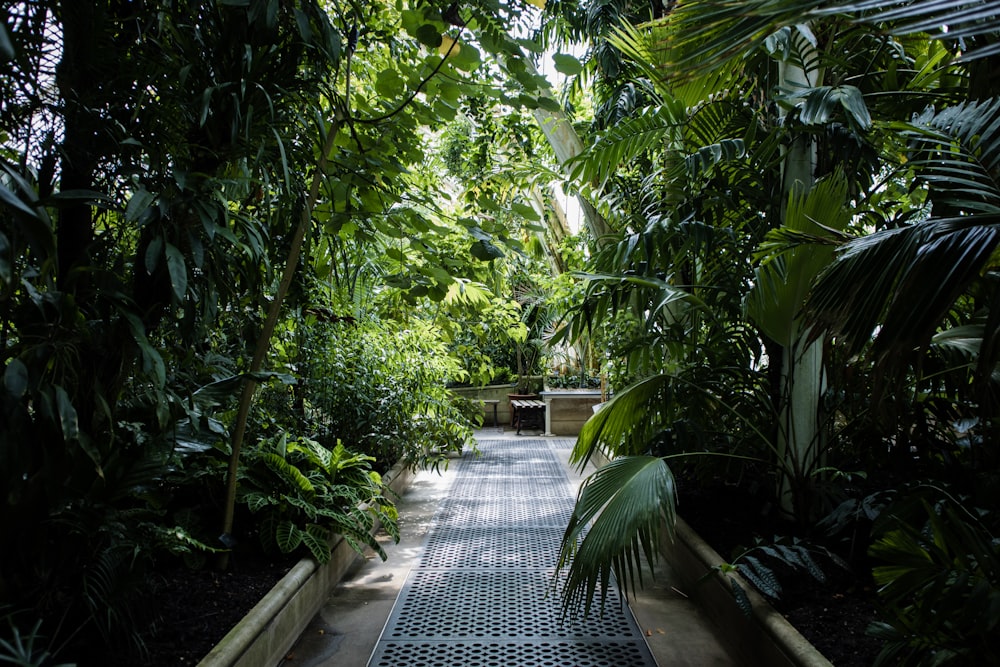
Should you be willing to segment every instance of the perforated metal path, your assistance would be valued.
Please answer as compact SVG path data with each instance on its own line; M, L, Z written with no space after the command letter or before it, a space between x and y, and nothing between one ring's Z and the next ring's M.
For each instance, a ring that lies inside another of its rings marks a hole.
M602 617L561 620L559 593L553 593L552 584L560 540L573 507L574 491L552 450L569 446L562 440L527 439L481 441L479 458L467 453L448 499L441 504L419 563L408 576L368 667L640 667L656 665L629 609L610 604Z

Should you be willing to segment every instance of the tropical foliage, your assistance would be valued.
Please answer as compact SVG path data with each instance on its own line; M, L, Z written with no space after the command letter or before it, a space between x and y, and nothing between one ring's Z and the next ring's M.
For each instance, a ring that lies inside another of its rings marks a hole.
M816 539L815 519L849 503L878 513L885 503L861 504L905 479L933 478L995 521L998 498L988 489L997 473L995 320L996 78L991 76L1000 26L988 3L761 2L719 3L692 0L671 5L663 16L630 17L619 9L612 26L600 26L588 64L601 79L598 120L588 150L575 161L573 174L620 231L619 242L594 256L583 279L589 288L564 329L568 337L603 329L617 395L584 427L573 456L580 464L606 456L613 462L586 481L564 541L560 565L569 569L566 608L590 607L589 594L605 590L612 572L629 588L638 579L640 557L655 558L657 540L675 511L674 490L721 477L736 480L766 476L760 504L781 508L799 523L798 533ZM932 640L940 631L914 618L935 608L930 599L906 597L930 571L917 569L905 596L892 584L901 569L875 569L895 633L890 655L937 664L961 658L979 639ZM964 583L927 578L927 589L964 600ZM604 505L615 512L584 531L579 524ZM873 545L871 559L903 557ZM956 551L967 538L941 533ZM607 67L610 50L616 50L621 67ZM996 585L986 568L982 592Z
M532 42L512 36L536 11L519 3L465 6L458 17L432 5L260 0L186 0L127 3L4 2L0 30L0 376L0 468L4 493L0 525L0 604L11 607L23 638L39 617L32 653L100 665L112 650L143 662L138 629L149 625L141 595L150 568L181 558L203 566L206 555L253 543L255 525L241 505L240 480L258 470L255 508L306 506L304 523L281 524L282 545L313 544L330 525L360 531L366 523L350 509L353 499L375 497L377 481L366 473L323 486L317 477L332 474L324 450L344 462L377 455L384 471L398 454L419 461L465 444L471 423L444 394L444 378L461 373L440 342L432 310L471 274L489 275L505 253L520 246L515 219L496 224L456 217L429 153L428 137L455 116L465 97L486 92L512 108L537 103L539 76L492 80L502 63L522 62ZM287 433L284 457L289 467L263 475L259 447L274 446L277 431ZM324 412L351 403L379 407L363 425ZM486 290L502 313L513 294ZM315 492L287 486L295 468ZM337 385L316 383L320 372L337 370ZM497 317L516 333L517 317ZM353 377L352 353L365 363ZM251 467L239 459L245 441ZM391 507L379 510L391 528Z

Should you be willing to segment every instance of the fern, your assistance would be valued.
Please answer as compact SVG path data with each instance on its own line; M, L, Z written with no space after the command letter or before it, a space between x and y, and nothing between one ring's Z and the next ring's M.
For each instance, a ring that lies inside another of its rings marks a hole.
M848 568L847 564L838 556L824 547L803 542L795 538L781 538L770 544L759 544L745 551L735 559L733 563L724 563L713 568L729 578L738 605L745 613L750 614L749 599L737 580L730 576L734 571L739 573L743 578L765 596L775 600L780 599L784 589L780 582L780 576L797 573L806 574L822 584L827 581L827 575L817 563L815 557L820 556L831 565L844 569Z
M375 550L384 559L386 554L371 533L378 520L394 540L398 540L397 516L393 504L383 496L381 476L370 469L372 457L352 452L339 443L330 450L308 438L289 440L285 433L266 441L247 453L241 476L241 500L259 519L258 532L263 548L289 553L303 548L320 563L329 562L331 542L335 534L341 534L351 547L360 552L367 546Z

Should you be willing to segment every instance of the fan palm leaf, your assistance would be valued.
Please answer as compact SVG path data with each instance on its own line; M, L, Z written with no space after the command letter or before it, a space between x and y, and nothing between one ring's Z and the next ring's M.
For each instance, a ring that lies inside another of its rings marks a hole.
M575 509L563 538L558 569L569 566L563 596L563 613L583 608L585 615L589 614L598 592L602 609L611 585L613 573L625 590L633 589L642 579L642 556L649 564L656 561L663 528L672 536L676 515L676 490L672 473L662 458L648 456L629 456L613 461L590 476L581 488Z

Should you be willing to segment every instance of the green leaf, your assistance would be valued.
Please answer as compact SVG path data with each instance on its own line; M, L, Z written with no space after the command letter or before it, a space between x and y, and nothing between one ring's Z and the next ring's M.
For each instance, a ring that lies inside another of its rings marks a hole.
M583 67L579 60L573 56L567 54L557 53L553 55L553 60L556 71L567 76L574 76L578 74L582 71Z
M126 207L125 214L125 218L127 222L134 223L138 221L142 215L149 207L151 203L155 200L156 196L144 188L141 188L133 193Z
M28 216L34 218L38 217L37 212L19 199L14 193L9 190L2 184L0 184L0 201Z
M78 415L67 393L64 388L60 386L55 387L56 404L61 428L65 441L70 442L78 440L80 436Z
M163 253L164 241L160 235L152 239L147 247L144 259L144 265L148 274L152 275L160 262L160 258Z
M439 30L435 25L425 23L417 29L415 37L423 44L432 48L436 48L442 44L442 38Z
M169 275L173 292L179 301L183 301L187 290L187 271L184 258L180 250L171 244L166 242L165 251Z
M554 113L557 113L563 110L560 104L555 100L545 95L541 95L536 98L537 108Z
M473 257L483 261L489 261L503 257L504 253L501 249L491 242L486 240L481 240L472 244L470 250Z
M309 550L314 559L321 564L326 564L331 559L331 551L327 540L329 536L329 530L315 524L309 524L304 532L301 533L302 542Z
M529 205L519 202L513 202L511 205L512 212L526 219L533 221L540 221L540 216L534 208Z
M4 62L13 58L14 56L14 48L7 31L6 26L0 23L0 62Z
M283 553L292 553L302 542L302 531L298 528L289 520L284 520L279 523L275 532L275 542L279 549Z
M19 359L13 357L8 363L4 373L4 385L7 390L14 398L19 399L24 395L28 387L29 381L29 375L28 370L24 363Z
M614 460L587 478L581 488L572 517L563 537L558 568L570 565L563 596L564 611L575 610L582 606L585 615L589 612L599 587L601 607L610 588L612 570L624 588L635 590L637 581L641 582L642 556L651 566L657 559L662 527L672 534L675 521L676 490L672 473L661 458L648 456L630 456Z

